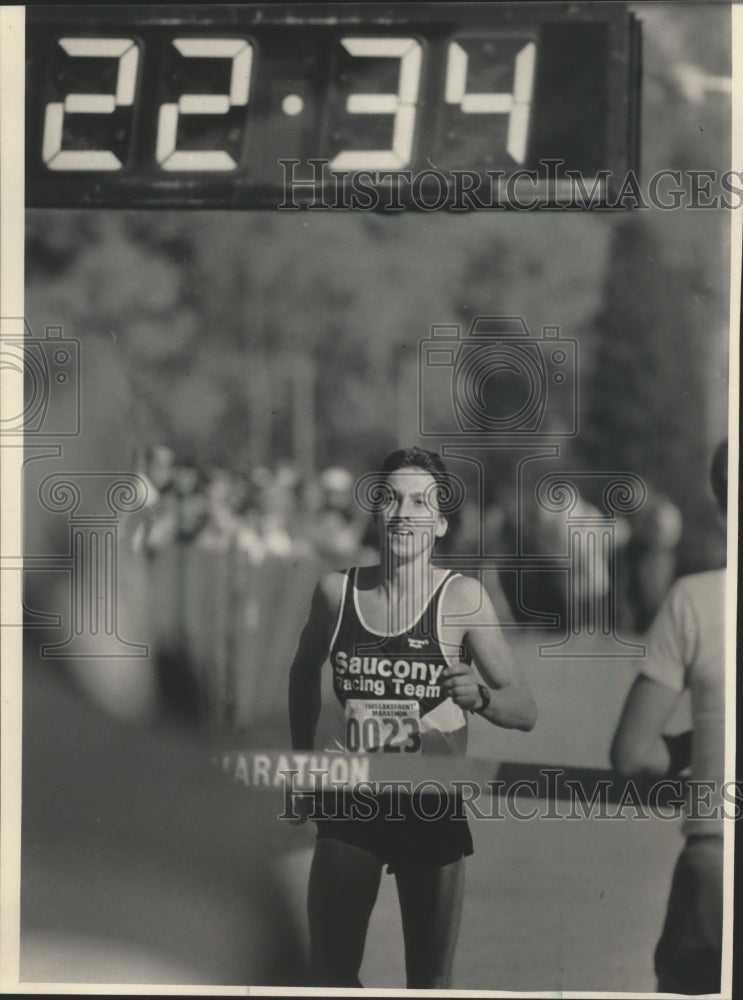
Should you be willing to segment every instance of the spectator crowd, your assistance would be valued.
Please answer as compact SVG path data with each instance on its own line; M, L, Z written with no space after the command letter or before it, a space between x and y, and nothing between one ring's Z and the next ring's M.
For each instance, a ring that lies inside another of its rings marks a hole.
M369 523L354 501L354 476L344 467L329 467L313 479L303 478L294 463L283 459L272 469L260 466L244 474L217 466L202 469L194 464L179 462L173 448L159 443L149 448L139 474L147 485L148 500L142 511L132 516L124 529L128 544L133 551L150 557L177 544L214 552L240 551L256 566L270 557L290 559L320 556L341 563L358 556Z
M290 560L319 558L336 567L376 561L377 541L369 516L355 502L355 476L343 466L332 466L311 477L303 476L293 460L280 459L273 468L261 466L242 472L217 466L203 468L178 458L175 449L163 443L149 447L137 469L147 485L147 505L124 524L124 534L129 550L150 557L179 544L214 553L240 552L249 565L260 566L268 559ZM590 587L602 593L615 586L617 621L622 631L644 632L676 576L676 550L682 535L681 513L671 500L648 485L646 502L638 513L616 520L614 566L607 564L594 569ZM445 554L502 554L513 550L516 518L520 517L528 551L557 556L565 552L565 524L562 515L549 515L537 505L517 513L506 495L487 504L484 514L470 497L451 519L449 532L439 550ZM533 574L536 590L529 603L544 610L563 610L569 595L554 582L565 580L564 574ZM581 512L601 515L585 498L580 498Z

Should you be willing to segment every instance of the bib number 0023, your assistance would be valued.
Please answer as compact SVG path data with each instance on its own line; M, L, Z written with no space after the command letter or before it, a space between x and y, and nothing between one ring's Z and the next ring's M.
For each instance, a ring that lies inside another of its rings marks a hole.
M410 753L419 752L421 747L420 720L419 704L414 701L369 701L350 699L346 703L346 750L351 753L361 752Z

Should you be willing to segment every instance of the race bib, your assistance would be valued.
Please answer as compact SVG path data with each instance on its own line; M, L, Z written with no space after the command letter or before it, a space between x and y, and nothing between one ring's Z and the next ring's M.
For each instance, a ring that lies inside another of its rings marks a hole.
M383 752L388 753L419 753L421 746L420 723L420 710L418 701L372 700L350 699L345 702L346 734L346 750L351 753Z

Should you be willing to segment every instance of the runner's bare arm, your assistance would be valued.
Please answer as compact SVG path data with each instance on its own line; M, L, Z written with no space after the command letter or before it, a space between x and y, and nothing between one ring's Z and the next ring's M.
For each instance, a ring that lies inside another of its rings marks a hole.
M302 632L290 671L289 686L289 711L292 746L294 750L313 750L315 734L321 708L321 669L328 655L334 625L340 601L342 578L340 573L331 573L322 578L318 583L314 591L308 619Z
M480 714L494 725L530 731L535 724L537 715L534 699L512 651L504 636L502 626L487 592L475 578L461 576L453 580L446 594L445 621L448 615L451 626L441 630L453 636L457 634L466 642L478 671L490 691L490 703ZM478 709L483 703L478 687L479 679L471 667L463 663L458 663L445 669L443 690L465 710ZM458 615L460 624L456 625Z
M627 696L612 744L610 754L612 766L622 776L627 777L642 773L659 776L667 773L671 762L670 753L662 738L663 726L679 699L679 692L674 688L639 673Z

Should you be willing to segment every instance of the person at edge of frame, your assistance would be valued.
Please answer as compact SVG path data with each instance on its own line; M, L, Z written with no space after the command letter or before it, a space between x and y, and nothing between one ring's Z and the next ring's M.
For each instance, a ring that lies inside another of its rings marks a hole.
M444 497L451 496L451 479L439 455L416 448L393 451L384 462L376 484L383 497L374 510L380 545L380 563L327 574L318 583L290 673L289 706L293 749L313 750L321 703L321 667L329 655L333 676L334 737L332 751L396 750L403 761L406 753L465 754L468 715L475 712L497 726L530 731L537 719L534 699L505 640L489 596L476 579L436 567L431 562L435 542L447 532ZM373 819L320 815L308 889L311 984L357 988L369 921L377 897L383 864L395 877L402 918L407 988L448 988L462 913L465 857L474 851L469 827L454 795L442 795L443 816L428 821L415 809L415 793L390 801L378 796L379 811ZM434 685L406 684L389 676L391 666L414 665L436 681ZM391 712L397 718L382 746L373 745ZM384 807L401 810L403 820L385 819ZM310 814L314 800L304 797L300 822ZM361 661L376 675L371 694ZM355 677L349 666L357 658Z
M722 786L724 777L725 568L684 576L675 582L652 623L646 639L646 655L624 705L610 751L612 766L623 777L642 775L651 778L680 771L690 762L691 778L712 788L710 800L696 808L687 801L683 825L685 844L675 866L663 930L653 956L659 992L694 994L719 992L721 980L723 856ZM693 732L672 742L662 737L663 726L684 689L690 689ZM727 513L728 441L721 442L715 450L711 466L711 484L723 524Z

